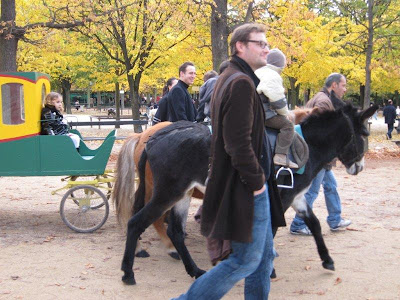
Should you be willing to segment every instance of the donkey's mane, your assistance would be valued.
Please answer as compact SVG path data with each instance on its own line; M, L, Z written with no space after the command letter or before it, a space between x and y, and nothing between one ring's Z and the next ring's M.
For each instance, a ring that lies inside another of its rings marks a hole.
M303 133L307 127L307 137L304 132L307 141L307 143L312 143L315 145L319 144L320 146L327 144L328 140L336 140L341 141L342 146L346 145L350 140L354 130L353 125L347 115L352 115L356 113L357 109L351 103L347 103L345 106L337 110L331 111L329 110L325 111L315 110L300 123ZM337 133L334 135L330 134L333 132Z
M314 126L321 122L325 123L326 122L332 121L338 118L339 115L344 113L348 115L353 115L357 113L358 109L358 108L354 106L351 102L346 102L346 104L341 108L333 111L329 110L322 111L317 109L312 110L300 123L302 126L306 126L310 124Z

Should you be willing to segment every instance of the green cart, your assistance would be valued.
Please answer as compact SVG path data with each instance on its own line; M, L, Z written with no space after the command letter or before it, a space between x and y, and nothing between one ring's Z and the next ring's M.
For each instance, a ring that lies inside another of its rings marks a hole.
M67 185L53 192L54 194L67 189L61 200L60 211L62 219L69 228L81 233L92 232L98 229L106 222L109 212L108 198L110 198L113 179L112 172L105 171L116 136L115 129L107 136L101 146L95 150L89 149L81 138L79 153L76 149L70 137L65 135L40 135L40 115L45 95L50 91L49 76L45 74L34 72L15 72L13 73L0 73L0 176L66 176L63 180ZM70 130L72 132L81 136L77 130Z

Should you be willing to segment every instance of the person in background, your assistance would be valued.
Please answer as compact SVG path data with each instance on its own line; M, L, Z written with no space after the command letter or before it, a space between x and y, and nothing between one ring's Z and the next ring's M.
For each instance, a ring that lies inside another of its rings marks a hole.
M45 105L41 112L41 135L67 135L71 138L73 142L75 147L79 152L80 139L78 135L69 132L68 125L64 119L62 114L63 108L63 102L62 95L56 92L51 92L45 96Z
M195 107L192 99L188 91L188 87L193 84L196 77L196 70L194 64L190 62L186 62L179 67L179 79L177 84L172 88L168 94L167 101L167 107L168 121L174 122L182 120L186 120L192 122L196 121L197 111Z
M229 64L228 59L220 64L219 71L219 76L215 71L211 71L207 72L204 76L204 84L200 87L199 98L200 96L197 119L196 117L197 122L203 122L205 118L210 118L210 105L211 97L213 93L214 87L220 74L227 68Z
M337 189L337 183L332 168L333 162L324 167L316 176L312 182L308 191L305 196L308 206L312 207L314 202L318 196L321 184L322 184L324 191L326 205L328 212L327 222L332 232L345 228L351 224L351 220L341 218L341 201ZM344 106L342 99L347 89L346 87L347 83L344 75L337 73L332 73L327 77L323 89L319 92L306 104L306 108L312 108L316 107L319 111L332 110L338 109ZM299 215L296 215L290 227L290 233L296 235L304 235L311 236L311 232Z
M372 121L372 119L378 120L378 111L374 111L376 112L372 115L374 116L371 116L370 120ZM370 107L374 106L375 104L372 102L370 102Z
M170 77L167 81L163 88L163 94L161 99L159 100L158 104L158 108L153 118L153 125L154 125L160 122L167 121L168 121L168 106L167 102L168 96L167 96L170 90L178 83L178 79L174 77Z
M387 139L392 139L392 132L394 128L394 124L396 119L396 110L394 106L393 107L393 102L390 98L388 101L388 102L383 111L383 115L385 119L385 123L387 124L388 130L386 136Z

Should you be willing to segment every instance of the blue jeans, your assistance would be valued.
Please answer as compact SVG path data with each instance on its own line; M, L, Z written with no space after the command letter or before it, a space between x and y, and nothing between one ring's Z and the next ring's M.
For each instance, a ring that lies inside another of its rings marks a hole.
M207 272L195 281L186 293L174 299L189 299L198 300L202 299L209 300L220 299L241 279L245 278L245 285L244 289L245 299L250 299L259 300L268 299L270 288L270 277L273 267L274 252L273 247L273 238L271 226L270 203L267 189L265 192L254 197L254 216L252 232L252 242L246 243L232 242L232 252L229 257Z
M341 220L341 201L337 191L337 183L333 173L331 170L322 169L313 180L311 185L308 191L305 195L306 200L308 205L312 208L315 200L318 196L320 187L322 182L324 192L326 205L328 213L327 222L330 227L333 228L337 227L337 226ZM299 230L305 228L306 226L303 220L296 214L291 225L290 230L293 231Z

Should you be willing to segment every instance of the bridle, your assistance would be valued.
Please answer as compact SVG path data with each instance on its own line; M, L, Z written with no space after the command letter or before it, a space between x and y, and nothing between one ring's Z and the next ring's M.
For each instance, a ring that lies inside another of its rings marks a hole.
M344 146L344 150L341 155L338 155L339 160L347 167L352 165L363 158L364 155L364 151L359 152L358 149L359 151L356 141L356 136L355 132L354 127L349 117L345 114L344 115L348 123L350 126L351 130L351 134L350 141ZM351 151L353 153L357 153L357 156L347 161L345 159L343 154L347 153Z

